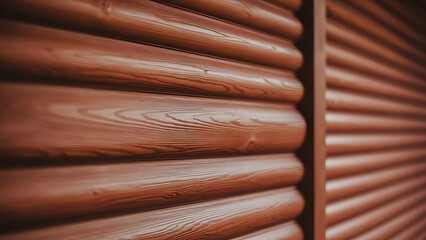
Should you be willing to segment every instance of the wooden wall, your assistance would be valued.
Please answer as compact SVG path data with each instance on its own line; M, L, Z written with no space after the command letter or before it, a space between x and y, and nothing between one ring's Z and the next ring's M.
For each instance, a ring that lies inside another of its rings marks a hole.
M425 228L426 198L425 186L426 182L426 68L426 43L425 6L418 1L399 1L395 0L371 1L354 0L348 1L336 1L328 0L327 5L327 65L326 72L328 88L326 94L328 112L326 116L328 134L326 138L328 157L326 161L327 180L326 239L387 239L404 240L419 239Z
M296 185L303 176L304 166L295 154L303 143L306 132L306 122L295 106L302 98L305 89L295 73L302 66L303 56L294 43L302 34L302 24L293 14L302 5L300 0L272 0L268 1L244 0L215 1L81 0L16 0L0 2L0 97L2 105L0 116L1 194L0 199L1 239L295 239L303 239L302 229L294 220L304 209L304 200Z

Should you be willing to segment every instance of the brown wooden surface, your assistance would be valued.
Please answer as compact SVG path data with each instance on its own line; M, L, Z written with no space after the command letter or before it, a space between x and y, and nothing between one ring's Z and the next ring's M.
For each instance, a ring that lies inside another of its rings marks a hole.
M178 97L151 94L133 93L30 84L1 83L1 100L4 104L1 113L2 121L0 154L6 158L44 158L136 156L151 156L173 155L228 154L283 151L293 151L301 145L305 134L305 123L299 113L291 106L272 104Z
M302 26L298 19L289 11L283 8L270 4L265 1L249 0L234 0L220 1L198 0L158 0L158 1L171 4L208 15L231 22L256 29L292 40L298 39L302 33Z
M0 8L7 9L3 14L23 17L29 19L63 25L75 29L93 32L97 32L122 39L128 39L132 41L145 42L199 53L275 67L294 70L299 68L302 63L302 55L295 47L293 43L288 40L272 36L200 15L151 1L131 1L111 0L101 3L89 0L65 0L61 1L51 0L44 1L19 0L15 1L4 1L0 2Z
M399 149L397 148L383 151L346 155L334 156L327 158L326 164L327 170L327 179L332 179L340 177L348 176L360 173L377 170L403 163L407 163L413 161L426 159L426 152L424 151L424 147L420 146L416 148Z
M64 225L1 236L0 239L26 239L30 238L37 239L62 239L66 240L73 239L147 239L151 240L162 239L219 239L236 237L258 229L270 226L295 217L300 213L303 207L303 197L293 188L287 188L270 191L207 202L141 213L134 214Z
M398 217L405 212L410 208L414 206L421 206L426 196L426 191L422 190L406 196L402 196L387 204L381 206L365 213L357 216L348 220L335 225L327 229L326 237L330 240L344 240L352 238L358 235L363 233L368 230L372 229L376 226L389 219L394 219L392 218Z
M416 239L420 240L425 239L426 235L426 230L425 232L424 226L426 226L426 218L422 217L424 218L418 219L416 219L404 229L399 232L400 233L395 234L388 239L393 240L409 240ZM421 211L416 210L420 213ZM423 236L420 235L423 233Z
M148 161L131 163L57 167L30 169L8 169L0 171L2 195L0 197L0 218L2 225L13 226L17 224L34 222L84 215L93 215L106 212L117 212L126 210L158 208L179 203L208 199L286 186L294 185L301 179L303 172L303 166L293 154L280 154L274 155L253 156L230 158L184 160L176 161Z
M414 191L422 188L426 183L426 176L420 176L412 178L372 191L347 199L340 201L334 202L328 205L326 209L327 219L327 225L332 225L340 221L347 219L365 211L373 209L387 202L397 198L400 196L408 195ZM388 239L385 237L366 237L363 239Z
M267 0L271 2L289 9L293 11L297 11L302 5L303 1L301 0ZM307 1L309 0L305 0Z
M0 68L3 73L12 76L27 77L33 79L38 78L60 84L65 83L86 83L125 88L135 91L159 91L177 94L191 94L280 101L296 102L301 99L303 92L302 84L297 80L293 73L247 64L232 62L138 44L119 41L82 34L33 26L7 21L0 21Z
M303 234L302 230L295 222L291 221L286 223L281 224L268 228L252 233L232 239L233 240L266 240L264 239L273 240L302 240L303 238Z
M350 197L367 191L376 190L381 187L394 183L396 183L406 178L411 177L417 175L424 175L426 171L426 163L421 161L388 169L383 169L373 172L369 172L347 177L327 181L326 187L327 193L327 199L329 203L333 202L337 200Z

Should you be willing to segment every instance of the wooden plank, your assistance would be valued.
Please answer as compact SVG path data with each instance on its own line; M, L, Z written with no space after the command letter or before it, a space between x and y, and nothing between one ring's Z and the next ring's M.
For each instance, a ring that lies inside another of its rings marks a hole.
M411 225L415 225L417 221L422 222L422 219L424 219L424 214L426 211L426 204L422 204L408 209L399 216L389 220L381 225L367 232L356 237L355 240L370 239L390 239L394 236L402 232L406 229L411 227ZM404 235L399 238L399 240L407 239ZM414 237L409 239L415 239Z
M276 4L284 7L290 9L288 10L297 11L302 5L302 0L267 0L269 1Z
M258 66L227 61L144 45L97 37L89 35L39 27L7 21L0 21L0 66L0 70L4 74L35 79L47 80L57 83L84 83L109 85L119 88L125 88L135 91L146 91L167 92L175 94L189 94L243 98L290 102L296 102L300 100L303 94L303 86L292 73Z
M326 187L327 193L327 197L328 203L330 203L341 199L346 198L365 192L374 190L377 191L381 187L397 182L408 177L412 177L418 174L425 174L426 168L426 162L418 162L400 166L398 166L369 173L365 173L353 176L327 181Z
M414 89L418 89L420 91L426 91L426 83L421 76L419 77L406 72L401 69L386 65L383 61L377 61L365 54L353 50L353 48L334 43L329 43L326 48L327 56L327 62L331 65L337 66L341 66L348 69L365 73L369 74L374 77L384 78L404 86L410 86Z
M90 32L97 32L122 39L159 45L215 56L284 69L296 70L302 65L302 55L290 41L231 24L152 1L131 1L111 0L101 3L89 0L66 0L62 1L50 0L44 1L19 0L15 1L1 1L0 9L7 9L3 14L23 17L38 21L46 22Z
M5 158L32 158L32 162L38 159L80 157L129 157L180 156L213 154L228 154L294 151L302 144L306 129L304 120L294 107L287 105L207 99L88 89L30 84L4 83L0 85L0 99L3 104L0 114L2 126L0 154Z
M399 216L409 208L417 204L421 203L424 199L426 195L426 191L420 191L415 193L395 200L387 204L373 210L365 213L356 217L333 226L327 229L326 235L327 239L332 240L340 240L350 239L365 232L366 231L373 228L387 220L392 219Z
M408 195L414 191L422 188L426 183L426 176L418 176L420 177L411 178L407 180L394 184L369 192L340 201L328 204L326 210L327 218L327 225L329 226L357 215L361 213L375 208L401 196ZM390 237L365 237L362 239L387 239Z
M127 211L135 209L149 209L202 200L274 188L295 185L303 176L303 166L293 154L279 154L226 158L204 159L169 161L149 161L129 163L40 168L34 169L30 168L8 169L0 171L2 195L0 197L0 220L7 228L14 227L18 224L44 221L79 216L113 212Z
M266 240L264 239L273 240L302 240L303 238L303 233L301 229L296 222L292 221L291 221L268 228L257 231L253 233L252 233L232 239L233 240Z
M416 146L423 147L426 145L426 136L420 132L421 133L391 133L375 134L371 133L367 134L360 133L362 134L328 134L326 138L327 148L327 152L329 156L340 154L348 154L380 150L386 150L394 148L412 147Z
M403 118L416 118L423 119L426 115L426 110L423 106L415 105L403 102L398 101L398 99L391 100L384 98L365 94L361 93L357 93L329 88L326 93L327 105L328 109L331 110L350 111L360 113L365 113L384 114L391 115Z
M326 113L327 129L328 133L341 132L361 132L359 131L368 132L406 132L410 131L421 132L426 132L426 121L419 119L393 118L378 115L370 114L362 114L330 111Z
M209 1L189 0L160 0L159 1L171 4L208 15L231 22L235 23L286 38L294 40L298 39L302 33L302 26L299 21L290 11L268 3L264 1L248 0Z
M15 233L1 236L0 239L16 240L21 239L61 239L65 240L78 239L147 239L151 240L168 239L219 239L236 237L254 231L295 218L302 210L304 205L302 196L293 188L287 188L235 197L160 210L131 214L118 217L104 218L96 220L75 223Z
M408 226L403 230L402 230L398 233L393 235L390 239L391 240L411 240L416 239L420 240L425 239L426 235L426 230L425 232L426 226L426 218L422 218L414 221ZM422 211L425 213L426 209ZM422 232L424 234L421 236Z
M364 34L363 34L344 24L339 21L334 20L333 18L329 18L326 25L327 31L327 35L328 41L333 42L339 43L342 45L353 48L368 55L369 56L376 57L377 61L384 62L399 68L404 68L409 71L413 71L418 74L425 74L426 71L421 64L410 58L406 56L402 55L390 48L378 42Z
M349 176L354 174L366 172L374 170L378 170L383 168L418 160L426 159L426 151L421 147L417 148L397 149L391 149L383 151L337 156L328 157L326 161L327 175L327 179L332 179L345 176Z
M326 69L327 79L327 83L329 87L351 90L358 92L377 95L378 96L382 96L390 98L398 99L404 101L408 101L416 103L426 104L426 96L420 90L406 88L393 84L384 78L378 78L369 76L358 71L350 71L344 68L336 66L332 66L328 65Z

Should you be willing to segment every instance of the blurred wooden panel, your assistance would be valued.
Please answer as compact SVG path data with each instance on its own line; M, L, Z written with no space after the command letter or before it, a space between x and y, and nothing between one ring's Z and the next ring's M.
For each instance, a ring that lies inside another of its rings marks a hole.
M327 219L327 225L333 225L333 224L343 220L354 216L365 211L370 210L396 198L400 196L411 194L414 190L418 190L426 184L426 176L419 176L403 181L372 191L359 195L340 201L334 202L328 205L326 209ZM363 238L366 239L386 239L385 237L379 238L373 238Z
M426 231L424 231L424 226L426 226L426 218L422 217L423 218L416 219L409 225L398 233L393 235L390 239L391 240L408 240L417 239L422 240L420 239L425 239L426 235ZM422 212L417 209L416 208L417 212ZM422 211L425 212L426 208ZM423 206L424 209L426 206ZM423 235L420 234L424 233L423 234Z
M418 160L422 160L426 158L426 154L424 147L420 146L416 148L398 149L398 148L381 151L337 156L328 157L326 163L327 175L327 179L333 179L339 177L354 175L354 174L383 169L383 168Z
M363 233L368 230L373 228L379 225L386 220L391 219L398 217L403 214L406 210L414 206L419 206L422 202L426 196L426 191L423 190L406 196L402 196L389 203L343 222L335 225L327 229L326 235L327 239L332 240L343 240L352 238Z
M302 0L267 0L278 5L280 5L284 7L290 9L288 10L296 11L300 8L302 4Z
M399 117L391 118L388 116L383 116L371 114L363 114L353 113L339 112L329 111L326 115L327 128L328 132L357 132L361 131L368 132L405 132L409 131L414 132L426 132L426 121L420 119L416 119L398 118Z
M92 36L83 34L51 29L6 21L0 21L0 68L2 72L12 76L16 76L49 80L56 83L86 83L107 85L129 89L133 91L159 91L173 93L205 95L256 99L291 102L296 102L301 99L303 92L302 84L296 79L293 73L268 68L205 57L187 53Z
M65 240L78 239L139 239L143 240L178 239L219 239L235 237L294 218L302 211L304 203L301 195L293 188L287 188L241 196L177 207L102 219L63 225L0 236L0 239L14 240L19 239L61 239Z
M101 2L86 0L63 0L59 1L53 0L39 1L23 0L15 1L1 1L0 9L8 9L3 14L23 17L39 21L62 25L75 29L93 32L97 32L118 38L164 46L194 52L274 67L295 70L301 66L303 56L290 41L224 22L152 1L128 1L112 0Z
M4 105L0 112L2 129L0 153L4 158L56 158L79 157L147 156L177 155L182 156L206 154L231 154L282 151L293 151L301 145L306 131L305 123L301 115L291 106L272 104L182 97L100 90L30 84L1 83L0 88L0 99Z
M299 38L302 33L302 25L294 16L290 11L268 3L266 1L248 0L227 0L223 1L195 0L160 0L158 1L171 4L208 15L231 22L256 29L286 38L294 40Z
M220 197L292 185L296 184L301 178L303 174L303 167L299 160L292 154L280 154L227 158L168 161L148 161L131 163L57 167L31 169L8 169L0 171L1 187L3 193L0 197L0 218L3 225L12 226L33 221L49 220L82 215L93 215L106 212L117 212L125 210L157 208L180 203Z
M329 203L333 202L340 199L346 198L368 191L377 190L382 187L389 184L397 183L403 179L408 177L412 177L418 174L420 175L424 175L426 171L426 162L418 162L400 166L398 166L388 169L383 169L373 172L369 172L353 176L342 178L332 180L327 182L326 186L327 194L327 199Z
M266 240L264 239L273 240L302 240L303 238L303 234L302 230L295 222L291 221L286 223L277 225L269 228L263 229L259 231L232 239L233 240Z

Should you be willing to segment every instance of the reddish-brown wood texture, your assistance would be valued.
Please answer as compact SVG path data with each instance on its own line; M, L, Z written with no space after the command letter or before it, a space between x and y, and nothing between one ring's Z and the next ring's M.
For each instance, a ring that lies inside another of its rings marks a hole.
M144 239L150 240L163 239L220 239L234 237L296 217L301 211L303 207L303 197L293 188L287 188L230 198L159 210L101 219L70 224L6 235L0 237L0 239L66 239Z
M89 0L69 0L59 1L53 0L43 1L20 0L16 1L2 1L0 7L7 10L7 14L21 15L28 18L55 23L92 32L99 32L111 36L145 42L157 45L161 45L183 50L275 67L293 70L298 69L302 63L302 56L293 43L288 40L244 28L179 9L151 1L134 1L110 0L101 2Z
M302 240L303 238L303 233L301 228L294 222L286 222L288 223L281 224L265 229L246 235L231 239L234 240L263 240L267 239L272 240Z

